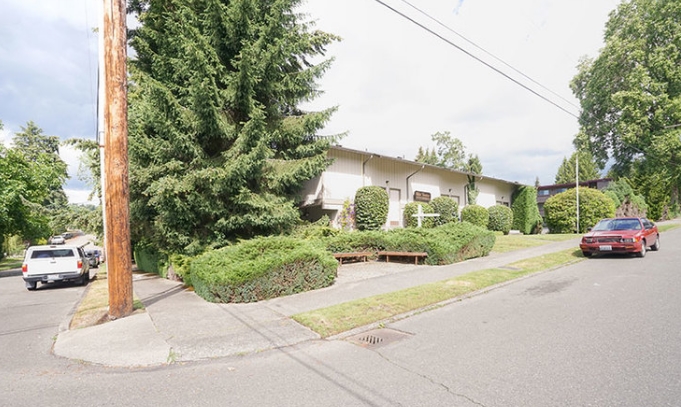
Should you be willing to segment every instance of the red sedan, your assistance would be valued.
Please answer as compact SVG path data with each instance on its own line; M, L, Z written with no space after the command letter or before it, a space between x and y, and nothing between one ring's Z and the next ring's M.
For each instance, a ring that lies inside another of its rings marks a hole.
M658 251L660 247L660 236L657 226L652 222L644 218L613 218L600 220L588 233L583 236L580 244L580 248L585 257L589 257L594 254L613 253L635 253L640 257L644 257L649 246L652 251Z

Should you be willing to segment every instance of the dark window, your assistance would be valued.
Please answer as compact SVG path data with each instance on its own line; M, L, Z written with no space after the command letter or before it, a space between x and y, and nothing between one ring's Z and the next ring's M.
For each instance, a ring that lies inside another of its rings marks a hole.
M32 253L31 256L32 259L41 258L57 258L74 257L73 250L69 249L50 249L46 250L37 250Z

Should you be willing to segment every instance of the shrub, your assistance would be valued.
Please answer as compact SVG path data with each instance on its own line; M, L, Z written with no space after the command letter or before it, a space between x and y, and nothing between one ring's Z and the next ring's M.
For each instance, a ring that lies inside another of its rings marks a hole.
M410 202L405 205L403 212L404 221L405 227L411 228L415 228L419 225L417 217L412 216L418 213L418 207L421 206L423 213L428 214L435 213L432 206L430 204L422 202ZM424 228L431 228L435 226L435 221L434 217L423 217L421 226Z
M461 214L461 218L462 222L465 221L481 227L486 229L489 221L489 214L486 208L479 205L466 205L462 210Z
M512 228L518 230L524 234L536 234L541 232L543 221L537 205L537 192L536 188L528 186L520 186L514 193L512 200L513 223Z
M377 186L369 186L358 189L355 197L355 221L356 227L360 230L378 230L382 228L386 222L389 208L389 196L385 189Z
M191 279L197 294L208 301L215 302L251 302L329 286L334 281L338 264L331 254L318 244L309 241L283 236L257 238L200 255L190 263Z
M157 274L164 278L167 277L168 256L157 248L151 243L146 241L142 241L135 244L133 252L134 261L138 269L145 272Z
M491 250L495 241L494 233L469 223L451 223L430 229L422 228L404 228L385 231L369 231L349 233L344 233L327 238L325 242L327 248L331 253L369 251L374 253L381 250L394 251L427 252L426 264L437 265L449 264L471 258L486 256Z
M306 240L313 240L322 238L340 233L339 230L331 226L329 216L325 215L318 220L311 223L303 220L299 225L296 226L290 236Z
M458 222L458 203L453 198L444 196L440 196L433 199L430 203L433 209L434 213L440 214L440 216L434 218L434 222L436 226L440 226L452 222Z
M621 179L617 181L610 183L603 191L608 197L612 199L616 208L616 216L625 217L646 217L647 205L643 196L635 193L635 192L626 179Z
M574 188L558 194L551 197L545 202L544 207L547 224L551 233L576 233L577 218L576 209L576 191ZM602 192L591 188L580 188L579 193L579 207L580 211L579 226L579 231L583 232L603 218L613 217L615 214L615 206L613 201Z
M353 230L355 227L355 204L351 203L349 199L346 199L343 204L343 207L339 215L339 223L342 230Z
M489 217L489 221L487 227L490 231L501 231L505 236L510 232L513 222L513 211L508 207L504 205L496 205L488 208Z

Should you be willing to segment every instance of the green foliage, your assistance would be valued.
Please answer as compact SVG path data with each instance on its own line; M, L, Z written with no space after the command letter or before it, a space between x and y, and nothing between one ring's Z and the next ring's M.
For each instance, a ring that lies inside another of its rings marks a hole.
M297 106L318 96L317 81L330 66L331 60L323 60L328 45L339 38L313 28L295 8L296 1L193 1L135 0L129 6L142 25L131 32L131 43L136 57L129 63L129 135L131 232L133 240L148 238L158 247L171 252L192 255L211 247L220 247L238 239L290 231L300 218L296 204L302 184L320 174L328 165L327 152L330 144L338 139L316 137L335 109L313 112L303 111Z
M318 220L312 223L308 222L301 222L294 230L291 236L307 240L315 240L336 235L341 231L332 227L328 216L324 215Z
M625 178L620 179L620 180L610 183L603 191L608 197L612 199L616 208L616 216L625 217L646 217L647 205L643 196L636 193Z
M426 164L433 165L438 165L438 157L434 149L430 149L426 148L426 149L420 146L417 154L414 161L419 162Z
M619 177L628 177L637 192L643 194L649 206L648 216L654 219L664 216L678 206L679 189L681 185L681 128L675 126L681 123L681 41L678 36L681 31L681 2L670 0L632 0L623 2L611 14L605 30L605 44L597 58L581 60L578 73L570 84L581 105L581 131L576 143L590 149L601 167L608 161L612 161L612 172Z
M512 229L518 230L524 234L536 234L541 232L542 228L543 220L539 212L537 204L537 189L529 186L520 186L514 193L512 200L513 224Z
M67 179L66 164L58 157L58 138L54 136L45 136L33 122L29 122L26 128L22 127L22 132L16 133L13 138L13 147L8 148L0 144L0 245L6 236L17 235L29 241L44 239L56 232L50 229L49 220L52 211L64 204L66 200L61 184Z
M577 156L579 159L579 180L582 181L598 179L600 178L600 173L592 154L588 151L581 151L578 153L576 152L572 154L569 160L564 158L563 162L559 168L555 178L555 183L560 184L575 183L576 179Z
M451 222L435 228L408 228L394 229L387 231L372 231L344 233L326 239L325 244L328 250L333 253L366 251L373 252L386 250L393 251L428 252L425 264L436 265L450 264L471 258L480 257L488 255L494 245L495 239L494 233L469 223Z
M457 222L459 217L458 208L458 203L453 198L444 196L440 196L431 200L430 204L434 212L440 214L440 216L434 218L434 222L436 226L440 226L452 222Z
M462 222L468 222L478 226L486 229L489 222L489 213L486 208L478 205L468 205L463 208L461 212L461 218Z
M423 202L410 202L405 205L403 211L404 223L405 227L414 228L418 226L418 218L413 216L418 213L418 207L421 206L423 214L429 214L436 213L433 206L431 204ZM424 217L421 223L421 227L426 228L433 228L436 224L436 217Z
M509 233L512 227L513 223L513 211L508 207L504 205L495 205L487 209L489 214L489 221L487 227L490 231L501 231L505 236Z
M356 193L354 201L355 205L355 222L358 230L378 230L383 227L387 220L389 205L389 196L385 189L377 186L367 186L359 189Z
M146 240L136 243L133 249L133 255L135 263L138 269L145 272L157 274L165 278L167 275L167 270L169 262L166 254L161 251L150 242Z
M178 254L171 254L168 258L169 262L169 266L173 269L174 273L181 279L186 286L193 286L191 276L190 268L191 262L195 257Z
M545 203L544 208L547 224L551 233L577 233L576 189L574 188L550 197ZM579 232L583 232L597 223L601 219L615 216L615 206L613 201L602 192L598 190L590 188L579 188Z
M449 131L439 132L432 135L431 138L437 145L437 154L438 160L437 165L444 168L463 170L466 156L465 147L459 138L452 137Z
M346 199L343 204L343 207L340 213L339 220L340 225L342 230L347 230L347 231L355 229L355 205L348 199Z
M334 282L338 263L330 253L318 245L308 241L287 237L280 236L254 239L220 249L207 252L199 256L190 263L191 280L197 294L208 301L215 302L251 302L326 287Z

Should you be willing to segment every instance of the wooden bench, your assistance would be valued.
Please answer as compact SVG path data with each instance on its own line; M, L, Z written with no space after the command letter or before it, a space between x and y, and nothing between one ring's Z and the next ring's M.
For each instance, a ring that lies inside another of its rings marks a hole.
M427 252L408 252L386 251L380 251L376 254L379 256L385 256L387 262L389 262L391 256L396 257L413 257L414 259L415 265L418 265L419 258L424 258L428 256Z
M343 259L363 259L361 260L365 262L367 261L367 257L372 255L372 252L346 252L342 253L333 253L333 256L338 260L341 265L343 264Z

